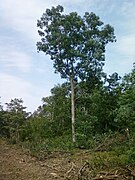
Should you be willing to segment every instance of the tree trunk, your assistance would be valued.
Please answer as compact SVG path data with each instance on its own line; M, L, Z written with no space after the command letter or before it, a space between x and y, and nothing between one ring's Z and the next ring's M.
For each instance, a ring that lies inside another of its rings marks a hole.
M74 144L76 142L75 133L75 107L74 94L74 82L73 77L70 77L71 89L71 109L72 123L72 140Z

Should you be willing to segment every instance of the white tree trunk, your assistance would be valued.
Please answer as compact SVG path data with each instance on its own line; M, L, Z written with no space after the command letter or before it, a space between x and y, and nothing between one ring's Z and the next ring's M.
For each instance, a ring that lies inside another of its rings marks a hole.
M73 77L70 77L71 89L71 109L72 123L72 140L74 144L76 142L75 133L75 107L74 94L74 82Z

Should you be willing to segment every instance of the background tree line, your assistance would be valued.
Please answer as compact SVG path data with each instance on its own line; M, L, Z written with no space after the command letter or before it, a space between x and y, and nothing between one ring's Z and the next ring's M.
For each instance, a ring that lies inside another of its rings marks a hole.
M135 65L133 65L132 71L128 74L121 78L115 73L95 83L93 78L93 85L91 79L86 81L81 81L75 84L75 101L76 105L75 109L76 113L76 121L75 128L76 132L77 146L80 147L82 146L88 148L90 147L89 140L98 134L101 135L105 133L112 132L124 132L127 128L131 134L135 132ZM13 99L8 103L6 103L6 110L3 109L2 105L0 105L0 132L2 136L9 138L14 142L25 141L35 141L40 139L42 140L50 138L50 139L62 137L64 140L67 136L69 142L70 140L72 144L71 131L71 115L70 111L71 107L71 96L70 83L66 82L51 89L51 96L42 98L42 104L33 114L26 112L26 107L23 106L23 99Z

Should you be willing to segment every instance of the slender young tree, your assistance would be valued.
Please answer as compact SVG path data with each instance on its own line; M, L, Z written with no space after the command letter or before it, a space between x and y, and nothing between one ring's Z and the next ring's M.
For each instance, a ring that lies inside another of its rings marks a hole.
M39 28L38 32L41 37L41 41L37 42L37 47L38 51L43 51L46 55L50 55L51 60L55 63L53 63L56 73L60 73L61 78L65 78L69 80L71 85L71 103L72 125L72 139L74 143L76 141L75 136L75 109L74 90L75 82L78 78L83 79L88 76L89 72L93 72L93 73L101 71L103 66L103 62L105 59L104 55L105 51L105 47L108 42L113 42L115 39L113 26L112 28L110 25L103 25L98 16L93 13L86 12L83 17L82 17L75 12L72 12L68 14L63 14L64 8L59 5L57 7L53 7L50 9L46 9L45 13L43 13L42 17L37 22L37 27Z

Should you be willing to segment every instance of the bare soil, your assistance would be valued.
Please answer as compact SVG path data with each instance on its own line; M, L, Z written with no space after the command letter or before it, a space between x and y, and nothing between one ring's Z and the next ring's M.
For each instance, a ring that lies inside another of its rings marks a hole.
M75 163L71 160L71 156L70 153L68 153L56 152L48 155L45 159L41 161L36 158L31 156L27 151L16 145L9 144L9 143L1 139L0 140L0 180L47 180L60 179L58 180L65 179L76 179L76 173L75 168L77 169L78 162L75 166ZM82 163L82 157L80 157L80 161L79 164ZM85 161L85 156L84 159Z
M44 161L40 161L36 159L37 158L31 156L22 149L19 147L15 145L8 144L6 141L0 140L0 180L52 180L58 178L56 179L61 179L63 178L59 176L59 174L63 174L61 172L62 171L61 167L64 166L65 166L65 161L63 161L63 158L58 158L52 157L54 158L48 158ZM60 172L58 175L58 172L59 170Z
M135 167L132 167L132 170L126 168L122 169L117 169L117 168L111 171L103 172L91 176L92 170L88 163L91 159L91 153L89 152L76 152L75 155L70 153L63 153L57 152L50 154L43 160L42 161L37 159L38 158L33 157L25 150L16 145L12 145L8 143L4 140L0 139L0 180L51 180L55 179L62 180L88 180L113 179L125 180L124 179L134 180L135 177L133 173L134 173Z

